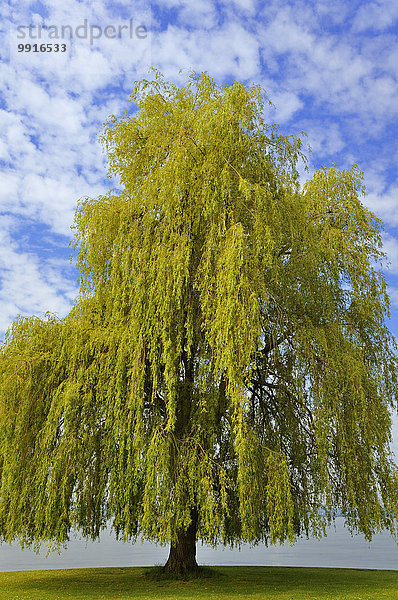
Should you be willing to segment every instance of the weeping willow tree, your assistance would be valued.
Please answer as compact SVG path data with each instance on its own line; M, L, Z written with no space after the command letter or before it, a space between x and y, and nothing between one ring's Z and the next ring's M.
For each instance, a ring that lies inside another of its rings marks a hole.
M296 170L302 155L300 138L282 135L277 127L265 124L263 97L260 87L246 88L238 82L219 88L208 75L193 76L182 89L156 75L152 81L138 82L130 98L140 110L109 119L101 137L109 162L109 175L120 179L121 189L95 199L84 198L79 204L75 219L75 247L82 288L68 317L19 318L8 331L0 357L0 539L39 547L42 542L66 543L73 529L94 540L109 522L123 540L142 538L172 545L165 569L182 572L196 567L196 540L224 544L293 542L299 535L321 536L340 510L350 530L362 532L367 539L383 528L397 536L398 504L397 469L390 451L391 417L397 394L396 346L385 324L389 305L385 282L377 266L381 258L381 223L362 203L362 175L355 166L351 170L321 169L302 187Z

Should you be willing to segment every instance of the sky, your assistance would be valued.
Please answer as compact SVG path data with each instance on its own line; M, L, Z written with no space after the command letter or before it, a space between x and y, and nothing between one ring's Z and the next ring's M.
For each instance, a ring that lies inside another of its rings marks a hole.
M261 84L274 106L266 108L268 121L279 123L284 134L307 133L311 148L309 176L316 168L333 164L345 169L356 163L364 173L366 188L365 205L385 221L384 248L391 264L384 266L392 304L389 326L393 334L398 335L398 182L397 178L398 88L398 3L394 0L360 1L322 0L314 1L198 0L128 1L72 0L66 3L53 0L28 2L24 0L0 6L2 29L0 80L0 339L17 316L55 312L62 318L69 312L78 291L78 271L70 261L73 215L79 197L95 197L116 185L106 177L105 158L97 136L109 114L123 114L135 81L151 77L147 70L154 65L166 78L183 86L190 71L207 71L220 85L237 79L245 84ZM394 420L395 449L398 457L398 423Z

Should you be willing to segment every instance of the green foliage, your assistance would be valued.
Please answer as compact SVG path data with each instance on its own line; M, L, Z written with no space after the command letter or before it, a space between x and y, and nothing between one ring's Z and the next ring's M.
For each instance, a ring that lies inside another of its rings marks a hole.
M199 511L198 537L211 543L282 542L303 533L320 536L340 506L349 526L369 537L384 527L397 534L398 478L389 450L391 419L397 392L396 346L385 325L389 305L385 282L376 265L381 258L381 222L361 204L362 175L355 165L351 170L321 169L301 189L296 166L302 155L300 138L282 136L277 127L263 123L263 96L259 87L246 88L239 83L219 88L208 75L195 76L181 89L157 76L137 84L131 97L139 111L107 122L101 138L109 159L109 175L119 177L122 190L79 202L75 219L77 263L81 276L81 290L72 312L60 322L55 317L20 319L10 329L0 354L0 539L65 543L71 528L79 528L85 536L96 538L110 519L118 535L134 540L138 534L161 543L177 539L179 532L190 524L192 507Z

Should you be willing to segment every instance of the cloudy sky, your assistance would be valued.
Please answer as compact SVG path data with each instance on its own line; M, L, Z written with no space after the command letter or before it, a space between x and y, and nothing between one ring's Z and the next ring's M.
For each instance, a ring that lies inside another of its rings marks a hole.
M364 172L367 190L366 205L385 221L384 243L391 263L386 272L392 304L390 329L398 335L398 186L397 177L398 87L397 0L334 0L276 1L236 0L169 0L146 2L85 0L62 3L56 0L30 2L23 0L1 9L7 41L2 44L0 126L1 183L0 188L0 338L18 314L41 314L48 309L64 316L69 310L77 291L77 271L68 259L74 210L79 196L97 196L115 184L106 178L103 154L97 140L98 132L109 114L122 114L135 80L147 77L151 64L161 70L167 78L184 84L189 70L208 71L220 84L235 80L263 85L275 107L267 109L269 121L280 123L283 133L307 132L312 150L310 169L333 163L344 169L356 162ZM34 52L34 44L52 44L52 52Z

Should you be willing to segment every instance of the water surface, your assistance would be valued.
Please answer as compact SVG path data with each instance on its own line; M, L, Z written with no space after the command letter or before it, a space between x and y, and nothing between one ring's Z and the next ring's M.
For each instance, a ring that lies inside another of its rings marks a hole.
M308 539L301 539L292 547L288 544L266 548L262 545L251 549L248 545L243 545L240 551L235 549L214 548L198 545L197 559L200 564L211 565L253 565L288 566L342 567L398 570L398 547L388 533L377 534L370 544L360 535L352 537L344 527L344 519L336 518L336 527L328 529L328 536L320 540ZM47 559L44 555L37 556L32 550L21 550L17 543L10 545L6 544L0 545L0 571L91 567L148 566L165 562L168 554L168 548L146 542L134 544L119 542L108 531L104 531L99 542L88 542L78 539L72 539L67 549L60 554L52 552Z

